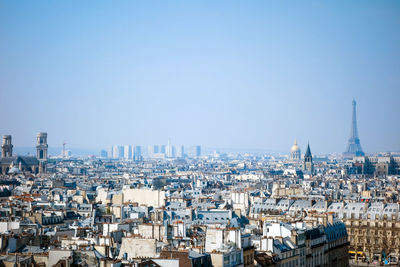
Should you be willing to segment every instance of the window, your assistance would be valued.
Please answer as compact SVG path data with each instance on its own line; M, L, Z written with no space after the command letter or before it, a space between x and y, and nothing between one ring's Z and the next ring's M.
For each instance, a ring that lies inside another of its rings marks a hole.
M224 257L224 265L229 265L229 257L230 259L229 255L225 256Z

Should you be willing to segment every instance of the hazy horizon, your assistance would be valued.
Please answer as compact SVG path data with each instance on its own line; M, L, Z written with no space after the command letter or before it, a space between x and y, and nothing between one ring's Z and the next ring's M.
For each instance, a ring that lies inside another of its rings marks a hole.
M242 154L267 155L275 156L278 155L290 155L290 148L285 150L272 150L260 148L236 148L218 147L214 147L202 146L202 155L209 155L215 152L224 153ZM100 148L91 148L69 147L65 149L71 151L71 156L81 156L100 155L101 150L107 151L108 147ZM36 155L36 149L34 146L26 147L20 147L18 146L13 148L13 154L18 155L29 155L31 156ZM61 155L62 147L55 147L49 146L49 156L57 156ZM341 154L344 152L314 152L311 147L311 151L313 155L328 155ZM383 153L399 153L400 151L394 151L385 151L367 152L366 155L370 154ZM302 157L303 156L306 148L301 148ZM141 145L144 150L147 150L147 145ZM191 146L186 146L184 147L188 148Z
M31 1L2 1L0 5L0 114L0 135L12 134L14 147L35 147L36 132L47 131L49 147L61 147L65 140L69 147L100 150L112 145L141 145L166 144L169 137L174 145L200 145L204 147L288 151L296 138L303 154L309 141L313 154L345 152L350 132L352 98L357 100L358 131L363 150L367 153L390 151L400 151L399 101L400 97L400 1L343 1L327 2L307 1L271 2L213 1L191 2L167 1L71 1L67 2Z

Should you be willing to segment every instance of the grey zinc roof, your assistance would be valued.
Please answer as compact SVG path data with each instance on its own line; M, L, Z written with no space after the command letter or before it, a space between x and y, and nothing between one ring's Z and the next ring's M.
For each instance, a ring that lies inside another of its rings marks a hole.
M39 162L36 157L26 156L15 156L13 157L9 157L1 158L0 161L1 164L11 164L18 165L20 161L21 163L21 164L30 166L33 165L38 165L39 163Z
M350 219L352 215L357 219L362 217L361 216L365 213L367 208L367 204L365 203L349 203L344 207L343 212L343 214L346 214L346 217Z
M227 223L228 220L232 219L232 214L231 210L211 210L209 211L198 211L197 214L196 222L209 224L220 223Z
M26 163L24 164L31 165L38 165L39 163L39 162L36 157L22 156L18 157L20 158Z
M388 218L390 218L394 215L396 218L396 219L398 218L399 210L399 204L397 203L388 203L384 208L382 215L387 215Z
M325 201L320 201L316 202L313 206L313 209L326 209L327 205L327 202Z
M290 210L309 209L313 208L312 207L312 202L309 200L297 200L291 205Z
M263 202L257 202L252 205L252 211L253 213L257 213L268 210L273 210L277 209L276 203L276 199L271 199L273 198L269 199L268 199Z
M290 206L291 206L294 201L295 200L283 199L279 201L277 205L277 208L283 210L288 210Z
M366 214L371 216L369 217L371 218L376 218L376 217L380 218L382 214L384 208L384 204L379 202L374 202L376 203L371 203L371 204L368 208Z

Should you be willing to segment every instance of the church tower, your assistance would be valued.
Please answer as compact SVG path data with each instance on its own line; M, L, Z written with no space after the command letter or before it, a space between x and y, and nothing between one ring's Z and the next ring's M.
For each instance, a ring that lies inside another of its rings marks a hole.
M12 157L12 152L13 146L11 141L12 139L11 135L5 135L3 136L2 147L1 145L2 151L2 158L11 157Z
M40 163L39 170L40 173L45 172L45 164L47 160L48 153L47 134L46 132L39 132L37 135L37 144L36 146L37 154L36 156Z
M312 155L311 153L309 144L308 144L306 152L304 156L304 171L308 171L312 173L311 174L314 172L314 168L312 159Z

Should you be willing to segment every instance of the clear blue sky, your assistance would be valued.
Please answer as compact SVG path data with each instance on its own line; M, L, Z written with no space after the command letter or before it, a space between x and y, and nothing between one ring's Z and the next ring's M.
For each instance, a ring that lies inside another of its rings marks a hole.
M36 131L48 131L49 146L60 146L65 139L70 147L99 148L114 144L162 144L171 136L173 144L199 144L210 147L259 148L277 151L288 151L295 137L304 151L308 140L313 152L344 152L350 131L352 97L357 99L359 135L365 152L400 150L400 1L357 1L1 1L0 9L0 134L12 134L14 146L34 146Z

